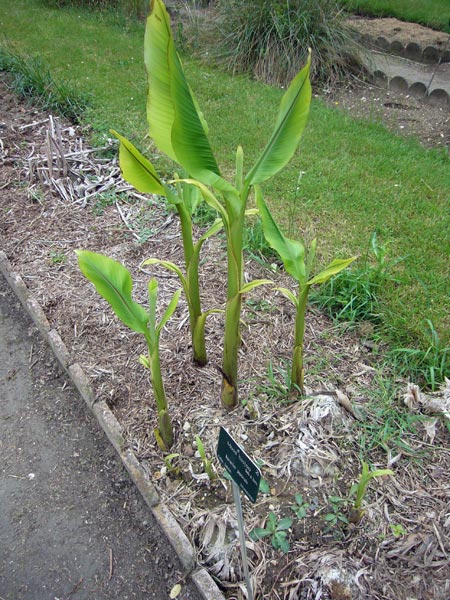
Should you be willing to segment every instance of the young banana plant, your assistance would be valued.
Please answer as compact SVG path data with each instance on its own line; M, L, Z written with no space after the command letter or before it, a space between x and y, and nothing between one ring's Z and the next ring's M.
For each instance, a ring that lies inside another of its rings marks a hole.
M140 193L150 193L165 197L177 210L180 221L183 245L185 276L178 266L171 262L151 258L142 264L159 264L176 273L180 280L187 300L189 315L193 359L196 364L203 366L207 363L207 355L205 341L205 325L207 316L218 310L212 309L202 313L198 275L200 258L200 253L203 243L222 228L221 220L216 221L195 243L193 235L192 217L201 199L200 191L195 187L177 178L165 184L160 178L151 162L140 153L130 141L112 129L112 134L119 139L119 162L123 178L136 188Z
M128 270L120 263L104 255L84 250L76 250L80 269L85 276L95 287L97 291L110 305L117 317L127 326L134 331L143 334L146 340L148 349L148 356L140 355L140 363L150 370L151 379L158 415L158 426L154 431L158 444L163 451L167 451L173 443L173 431L168 411L168 406L161 374L159 348L160 335L163 328L174 312L180 296L181 291L177 289L158 324L156 318L157 292L157 280L151 279L148 285L149 308L148 312L139 304L132 300L132 279Z
M208 139L206 125L195 98L187 81L178 55L175 48L170 26L170 19L162 0L152 0L150 13L146 26L144 56L148 77L149 89L147 101L147 117L150 135L159 149L180 165L190 175L186 182L198 186L206 202L218 210L222 219L227 238L228 273L223 362L222 404L230 409L238 404L237 379L237 362L242 294L263 282L252 282L244 287L243 277L242 241L247 202L251 189L267 180L279 171L289 162L297 148L307 120L311 96L309 77L310 60L294 79L282 99L272 135L251 170L244 176L243 150L238 146L236 158L236 173L234 186L222 178Z
M359 523L364 514L364 510L362 508L362 503L366 493L368 485L373 478L394 475L394 472L390 469L379 469L371 471L369 468L368 464L362 461L362 471L358 483L352 486L350 492L350 498L356 493L354 504L350 516L350 521L353 523Z
M263 228L264 235L268 243L279 255L287 272L291 275L298 284L298 291L297 295L290 290L282 287L276 288L280 292L294 304L296 311L293 358L292 359L291 385L298 388L303 394L304 390L304 379L303 352L305 328L305 317L308 294L312 286L324 283L351 264L357 257L353 257L346 259L335 259L322 271L316 275L311 277L315 262L316 240L313 240L307 253L302 241L289 239L282 234L274 220L265 202L260 188L257 186L255 190L255 196Z

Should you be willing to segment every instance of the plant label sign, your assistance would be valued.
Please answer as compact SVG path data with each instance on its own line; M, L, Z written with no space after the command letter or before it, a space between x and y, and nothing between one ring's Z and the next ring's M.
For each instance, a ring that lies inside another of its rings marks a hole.
M227 471L231 478L252 502L256 502L260 484L261 476L261 472L258 467L245 452L242 448L231 436L225 428L221 427L219 437L217 452L217 456L222 465Z

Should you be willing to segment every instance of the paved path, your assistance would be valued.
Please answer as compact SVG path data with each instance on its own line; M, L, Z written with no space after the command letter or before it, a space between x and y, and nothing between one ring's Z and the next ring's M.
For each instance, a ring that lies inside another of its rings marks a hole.
M170 591L183 575L166 539L162 538L152 516L95 421L69 383L0 274L0 600L90 600L167 599ZM177 600L199 600L199 594L182 580L182 591Z

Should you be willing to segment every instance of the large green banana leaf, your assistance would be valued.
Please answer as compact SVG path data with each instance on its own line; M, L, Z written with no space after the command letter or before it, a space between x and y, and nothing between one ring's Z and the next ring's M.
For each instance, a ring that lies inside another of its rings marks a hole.
M270 139L259 158L245 179L248 186L264 182L278 172L289 162L297 148L308 117L311 98L311 86L309 78L310 64L310 55L307 63L292 81L281 101L278 116Z
M198 105L188 84L178 55L176 51L170 26L170 19L162 0L152 0L150 14L147 20L144 47L144 56L148 77L147 119L149 124L150 134L159 149L181 165L191 175L202 180L202 175L211 172L219 175L219 170L208 140Z
M80 269L87 279L93 283L98 293L108 302L119 319L132 330L147 335L148 331L147 327L149 316L143 307L131 299L132 281L130 273L121 263L101 254L83 250L76 250Z
M142 193L151 193L166 196L166 191L155 169L150 161L144 157L130 141L114 130L110 132L120 141L119 152L119 162L122 175L125 180Z

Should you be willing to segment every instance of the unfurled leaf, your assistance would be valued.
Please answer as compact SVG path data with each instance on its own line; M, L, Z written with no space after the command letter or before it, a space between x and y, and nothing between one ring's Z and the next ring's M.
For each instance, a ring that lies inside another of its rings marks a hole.
M131 299L132 281L130 273L121 263L103 255L89 251L76 250L80 269L87 279L93 283L98 293L108 302L119 319L132 330L147 335L148 331L147 327L149 316L143 307Z
M256 527L250 532L249 537L253 540L255 541L262 538L269 536L272 532L266 529L258 527Z
M262 183L277 173L289 162L297 148L308 117L311 98L311 85L309 80L310 60L310 55L306 65L294 78L282 99L273 132L270 139L256 163L246 177L246 184L251 185Z
M288 553L290 549L290 545L287 539L286 538L286 533L284 532L277 532L274 536L272 540L272 544L275 549L279 549L280 550L284 553Z
M298 305L298 299L291 290L282 287L278 287L277 286L276 291L278 291L293 303L296 308Z
M161 319L161 320L156 329L157 333L159 334L163 328L175 311L181 294L181 289L178 289L174 294L170 302Z
M288 239L282 234L274 220L265 202L260 188L256 185L255 190L255 196L259 211L263 227L264 235L268 243L279 255L283 262L286 271L298 282L302 282L305 278L305 249L303 245L300 241L292 240Z
M168 55L171 43L170 19L162 2L152 0L151 11L147 21L144 42L144 60L147 71L149 88L147 99L147 117L150 135L159 150L163 152L176 161L176 157L172 145L171 137L173 124L175 117L175 110L171 93L171 81L168 63Z
M112 129L111 132L120 142L119 151L119 160L121 172L124 179L142 193L151 193L166 196L166 191L155 169L149 160L144 157L131 142Z
M178 276L184 288L186 288L187 284L186 280L180 268L176 265L170 261L163 260L152 257L143 261L141 266L154 265L160 265L173 272Z
M335 259L322 271L306 283L309 285L318 284L322 284L329 280L330 278L349 266L357 257L352 257L347 259Z
M259 491L263 494L269 495L270 493L270 487L267 481L263 479L260 480Z
M291 527L293 522L291 518L286 517L279 520L276 529L279 531L286 530L290 528Z
M242 286L239 293L243 294L247 293L257 287L264 285L273 284L273 281L266 279L261 279L259 280L254 280Z

